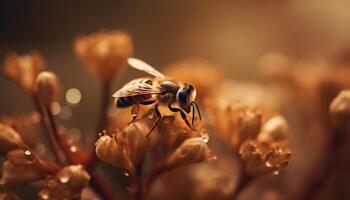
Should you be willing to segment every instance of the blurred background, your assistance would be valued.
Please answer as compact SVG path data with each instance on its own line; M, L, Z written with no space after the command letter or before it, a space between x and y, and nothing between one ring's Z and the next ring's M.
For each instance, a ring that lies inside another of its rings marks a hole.
M0 61L9 52L25 53L33 49L41 51L48 62L49 68L58 74L61 80L67 88L78 87L83 93L82 107L89 113L95 112L97 86L95 77L85 70L75 57L72 47L74 39L80 35L88 34L96 31L120 28L128 30L134 39L135 55L158 67L189 57L198 57L203 58L222 67L229 76L239 79L246 79L257 78L259 74L256 65L260 58L267 53L283 53L291 57L306 59L317 59L332 56L350 40L350 14L346 9L350 6L350 2L346 0L336 0L331 2L324 0L256 0L212 1L208 0L196 1L179 0L175 1L152 0L146 1L123 1L109 0L98 2L89 0L65 1L53 1L35 0L31 1L15 0L0 0ZM7 95L2 95L0 106L0 112L4 113L20 111L28 108L29 102L23 101L22 94L16 90L14 85L0 77L0 90ZM116 88L130 78L123 76L116 81ZM131 70L125 74L134 74L138 72ZM84 101L85 97L89 102Z
M67 88L77 88L81 92L82 98L79 106L73 108L73 115L63 122L69 129L77 128L84 134L93 134L99 108L99 80L82 65L74 55L73 42L77 37L102 30L124 29L130 33L134 41L134 56L144 60L160 69L174 62L189 58L202 58L212 63L223 71L227 78L242 81L262 80L262 68L258 67L265 55L284 55L292 60L305 61L318 64L335 60L350 43L350 12L348 12L350 1L346 0L276 0L188 1L184 0L170 1L159 0L137 1L128 1L108 0L104 1L78 0L73 1L15 0L0 0L0 59L1 63L8 52L23 54L31 50L39 50L47 60L49 69L57 73L64 87L62 101ZM296 111L289 107L289 118L294 129L299 135L290 137L294 160L287 169L289 178L301 177L308 173L308 159L314 156L323 157L312 146L308 147L308 143L318 135L313 134L303 137L307 130L300 131L302 126L308 123L307 117L316 116L320 113L300 116L310 111L305 107L312 107L314 102L312 98ZM0 81L1 98L0 103L0 116L32 110L31 100L2 75ZM132 78L146 75L141 72L128 68L116 79L113 87L115 90ZM288 187L292 193L302 187L300 178ZM300 100L299 93L289 100ZM313 78L312 72L302 77ZM301 110L305 112L298 115L292 115ZM314 64L299 67L301 70ZM275 179L269 180L273 183L279 183ZM305 151L312 151L304 156ZM308 88L304 94L309 93Z

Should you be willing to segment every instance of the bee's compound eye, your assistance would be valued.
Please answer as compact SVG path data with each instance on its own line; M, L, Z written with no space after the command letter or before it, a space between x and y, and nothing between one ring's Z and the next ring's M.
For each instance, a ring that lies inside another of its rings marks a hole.
M184 91L180 91L178 95L178 100L181 105L187 105L188 104L188 100L185 92Z

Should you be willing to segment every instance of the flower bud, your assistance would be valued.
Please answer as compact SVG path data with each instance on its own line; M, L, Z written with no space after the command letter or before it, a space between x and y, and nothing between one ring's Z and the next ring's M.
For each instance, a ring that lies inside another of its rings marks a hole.
M127 58L131 56L133 49L132 40L128 34L124 32L120 31L114 31L110 32L102 32L96 33L91 35L78 38L75 42L75 51L80 60L93 72L97 74L101 79L106 80L113 78L116 74L120 72L122 68L126 65Z
M18 147L22 145L23 143L23 142L20 135L14 130L10 127L3 124L0 124L0 153L5 153Z
M238 123L237 125L240 137L241 138L240 141L243 142L248 139L254 139L258 134L261 128L262 121L261 123L262 116L260 112L255 110L244 110L239 116Z
M190 138L184 141L167 160L167 165L172 166L185 165L200 162L214 158L212 152L207 145L208 140L208 136L204 137L200 137Z
M123 152L123 151L125 147L125 142L120 134L124 134L122 132L118 131L119 132L111 136L107 135L105 135L99 138L95 144L96 148L96 153L99 158L104 161L114 166L118 167L122 169L125 169L125 158Z
M82 165L72 165L67 167L66 167L61 170L53 177L49 177L45 182L43 189L39 192L38 197L39 200L49 200L47 199L54 200L69 199L76 200L81 199L81 193L84 188L89 184L90 176L83 167Z
M40 180L41 179L48 175L48 170L44 167L46 167L43 161L39 160L33 153L28 150L20 150L19 149L11 151L7 154L8 160L3 163L3 171L1 179L1 182L5 184L27 183Z
M20 56L14 53L8 55L5 60L5 73L7 77L8 77L17 83L26 91L30 93L34 92L35 88L35 82L37 74L45 67L45 62L42 56L37 52L34 51L27 54L23 55Z
M155 129L150 133L150 131L154 124L155 119L150 119L146 116L144 116L144 117L132 123L127 127L124 130L124 131L126 135L127 151L131 161L132 161L134 165L138 165L139 163L143 161L146 156L153 148L157 143L158 139L158 131L159 130Z
M245 161L245 168L246 172L250 175L254 175L263 174L267 173L272 172L276 175L278 175L281 168L288 164L289 159L291 155L291 153L289 149L285 143L281 143L277 142L273 143L260 142L256 140L248 140L242 144L239 150L239 153L244 163Z
M58 97L59 91L59 82L55 74L51 72L41 72L38 76L36 82L36 89L37 95L41 103L46 107L50 106L52 102L56 101Z
M288 129L288 124L284 117L277 115L279 116L275 116L270 119L264 124L260 133L258 136L258 140L264 142L272 141L276 141L285 140L287 135Z
M331 102L330 107L330 114L332 122L337 128L341 128L348 129L350 128L350 90L345 90L340 92L336 98Z

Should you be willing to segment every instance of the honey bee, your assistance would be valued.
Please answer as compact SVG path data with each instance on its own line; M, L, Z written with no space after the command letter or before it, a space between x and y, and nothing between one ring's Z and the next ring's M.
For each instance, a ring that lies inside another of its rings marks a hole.
M148 64L136 58L129 58L127 61L130 66L134 68L148 73L154 76L153 78L141 78L135 79L129 82L113 94L116 103L116 107L123 108L133 106L131 110L132 118L131 123L137 119L140 108L140 105L153 105L155 114L157 118L153 126L150 130L149 134L158 126L162 116L158 108L161 104L167 106L171 112L178 112L188 127L195 131L193 127L196 109L200 120L201 120L201 115L199 107L195 101L196 95L196 90L190 83L182 83L169 79L164 75ZM191 125L187 117L186 113L192 113L192 120Z

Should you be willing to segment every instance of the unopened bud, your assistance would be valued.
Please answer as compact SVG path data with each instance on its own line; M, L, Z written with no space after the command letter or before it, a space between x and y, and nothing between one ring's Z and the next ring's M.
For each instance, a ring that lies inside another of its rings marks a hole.
M23 144L23 142L20 135L13 129L10 127L3 124L0 124L0 153L5 153L16 148L17 148Z
M55 74L51 72L41 72L38 76L36 82L36 89L37 95L41 103L46 107L50 106L52 102L56 101L58 97L59 91L59 82Z
M212 152L207 145L208 139L207 137L197 137L195 138L190 138L184 141L167 160L167 164L170 166L174 166L191 164L201 162L207 160L209 160L213 158L213 154Z
M276 141L285 140L287 136L288 130L288 124L285 118L281 116L277 115L279 116L275 116L270 119L264 124L260 133L257 140L265 142L270 141Z
M123 152L124 147L125 149L125 142L121 140L118 141L118 140L117 136L123 133L119 132L112 136L112 137L108 135L105 135L99 138L95 144L96 148L96 153L99 158L104 161L114 166L118 167L122 169L125 169L125 158Z
M90 70L98 75L102 79L107 80L113 78L116 74L120 72L122 68L126 65L127 58L131 56L133 49L132 40L128 34L124 32L120 31L114 31L110 32L102 32L93 34L88 36L84 36L79 38L75 41L75 51L77 55L82 61Z
M350 90L345 90L340 92L336 98L331 102L330 107L330 114L332 122L337 128L349 129L350 127Z
M61 170L53 177L47 179L45 183L44 188L39 192L38 197L39 200L45 200L50 199L50 200L73 199L81 199L81 193L84 188L89 184L90 176L83 167L82 165L72 165L67 167L66 167Z
M30 93L34 92L35 88L35 82L37 74L45 67L45 62L42 56L37 52L34 51L29 53L28 54L19 56L19 55L13 53L8 55L5 60L5 73L7 77L8 77L17 83L26 91Z
M260 131L262 122L261 121L262 116L260 112L255 110L246 110L239 116L238 125L240 137L242 142L248 139L252 139L256 137Z

